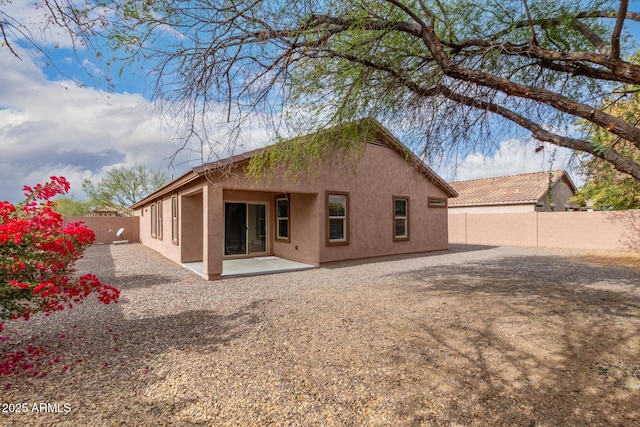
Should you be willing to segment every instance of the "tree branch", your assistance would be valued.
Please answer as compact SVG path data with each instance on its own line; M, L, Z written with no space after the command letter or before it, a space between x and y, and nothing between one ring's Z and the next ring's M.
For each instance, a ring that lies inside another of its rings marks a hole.
M611 41L611 60L618 60L620 56L620 37L625 20L626 14L628 7L628 0L621 0L619 9L617 14L616 23L614 28L612 32Z
M538 124L525 117L499 105L494 103L488 102L458 94L445 87L439 87L441 95L455 102L482 110L491 112L499 115L513 122L530 131L535 139L544 142L549 142L556 145L588 153L611 162L615 164L617 169L630 175L640 180L640 165L610 148L604 152L599 152L590 142L583 140L559 135L548 131Z
M385 73L397 80L398 84L402 85L420 97L427 97L441 96L457 103L499 115L531 132L533 138L543 142L549 142L564 147L589 153L595 156L612 162L617 165L619 170L640 179L640 166L631 160L612 149L602 152L598 151L589 141L564 136L548 131L538 124L522 115L495 103L465 96L455 92L442 84L429 88L424 88L391 66L345 53L325 49L323 52Z
M468 69L453 63L443 49L433 28L429 27L423 33L423 41L435 59L443 73L452 78L477 84L477 85L497 90L507 95L533 100L549 106L559 111L577 116L607 129L612 133L630 141L640 148L640 129L630 125L623 120L575 101L558 93L537 87L514 83L505 78L481 71Z

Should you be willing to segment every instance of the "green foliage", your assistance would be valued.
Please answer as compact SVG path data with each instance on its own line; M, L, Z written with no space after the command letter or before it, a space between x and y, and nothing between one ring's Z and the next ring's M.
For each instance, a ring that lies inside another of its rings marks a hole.
M348 162L346 166L355 171L355 167L363 152L367 141L375 140L375 122L365 119L360 121L346 123L342 125L322 130L312 134L287 140L281 140L277 143L266 148L251 159L246 170L248 175L257 179L264 176L270 176L279 171L283 172L286 179L297 180L302 176L311 177L317 176L323 166L335 160L335 154L342 153Z
M615 210L640 209L640 181L636 180L632 177L621 174L607 164L603 164L596 171L592 171L592 175L588 182L581 188L571 200L576 202L583 206L591 206L595 209L600 210Z
M587 178L586 184L580 188L572 200L584 206L592 206L596 209L611 210L640 209L640 181L626 174L619 172L608 162L593 156L583 156L581 171ZM591 133L591 141L598 152L605 153L615 147L616 151L635 162L640 162L640 150L634 145L627 141L616 138L601 128L588 127ZM607 102L606 106L614 116L619 116L628 121L638 123L640 119L640 88L625 88L624 92L615 95L617 102Z
M82 188L86 194L90 197L95 205L103 207L127 207L134 204L141 199L169 182L171 177L165 172L157 169L150 169L140 165L135 165L130 167L123 166L114 168L107 171L103 177L95 181L88 180L84 180L82 184Z
M93 206L92 202L88 201L83 201L78 199L73 195L68 197L64 197L56 198L54 202L56 212L64 216L84 216L90 212L91 212Z

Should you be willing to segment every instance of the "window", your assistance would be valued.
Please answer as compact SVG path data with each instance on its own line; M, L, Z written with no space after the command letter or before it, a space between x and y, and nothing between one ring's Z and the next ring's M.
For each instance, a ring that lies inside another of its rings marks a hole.
M393 199L394 219L393 230L394 241L409 240L409 197L398 197L394 196Z
M178 242L178 200L177 196L173 196L175 197L172 197L172 242L175 244L179 243Z
M163 237L163 216L162 201L158 201L157 204L157 238L161 240Z
M327 245L335 245L348 244L348 229L349 225L348 216L348 193L327 193Z
M155 203L151 205L151 237L153 238L157 238L157 206Z
M277 197L275 201L276 215L276 240L287 242L291 241L290 240L289 213L290 212L289 205L289 199L285 197Z
M442 208L446 208L447 206L447 199L441 198L435 198L429 197L428 200L429 207Z

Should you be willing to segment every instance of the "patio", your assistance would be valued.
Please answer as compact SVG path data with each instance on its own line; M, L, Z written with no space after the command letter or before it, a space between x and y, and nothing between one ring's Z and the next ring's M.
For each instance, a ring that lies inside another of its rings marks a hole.
M251 276L258 275L280 273L282 272L311 269L317 267L313 265L289 260L274 256L264 256L258 257L228 260L223 260L223 271L222 278ZM195 262L193 263L183 263L182 265L192 271L202 276L203 274L203 262Z

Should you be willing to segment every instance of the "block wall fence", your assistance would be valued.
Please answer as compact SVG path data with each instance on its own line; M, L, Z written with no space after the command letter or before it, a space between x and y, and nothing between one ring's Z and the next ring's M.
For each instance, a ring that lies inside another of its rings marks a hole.
M470 244L504 246L520 246L583 249L592 249L640 251L640 209L626 211L542 212L491 214L449 214L448 219L449 244ZM116 233L118 229L124 228L122 239L132 242L140 242L140 230L139 217L64 217L65 223L81 221L96 233L96 244L110 244L118 240Z
M640 210L629 210L627 211L589 211L567 212L542 212L491 214L449 214L448 219L449 243L470 244L498 246L521 246L559 248L640 251Z
M122 239L131 242L140 242L140 234L139 217L70 217L64 216L64 223L73 222L84 222L85 226L93 230L96 235L95 244L111 244L115 241L120 240L116 234L120 228L124 228Z

